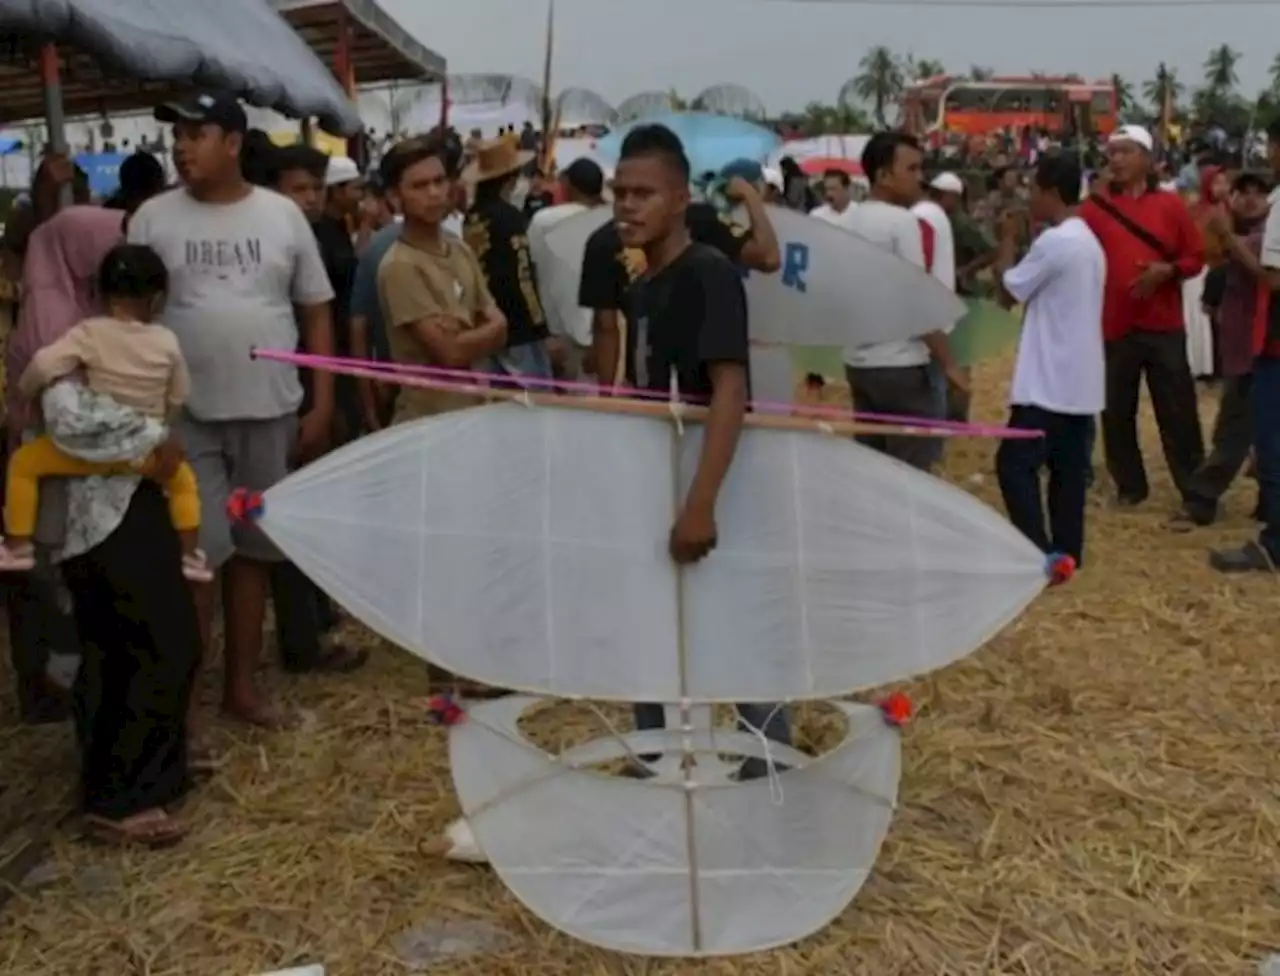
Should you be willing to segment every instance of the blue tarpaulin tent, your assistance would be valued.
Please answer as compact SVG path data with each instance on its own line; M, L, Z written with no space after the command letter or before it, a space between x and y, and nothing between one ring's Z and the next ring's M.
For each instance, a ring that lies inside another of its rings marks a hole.
M75 164L86 173L91 193L100 198L105 198L115 193L119 186L119 171L121 163L128 157L124 153L83 153L74 157Z

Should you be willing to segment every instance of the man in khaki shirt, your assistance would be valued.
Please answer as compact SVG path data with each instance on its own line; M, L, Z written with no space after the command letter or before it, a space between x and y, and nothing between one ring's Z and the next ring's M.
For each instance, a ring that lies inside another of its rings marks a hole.
M459 161L444 143L430 137L396 146L383 160L382 173L386 188L397 198L405 222L401 238L389 250L377 269L379 299L387 329L392 360L396 362L464 370L505 347L507 324L492 298L474 253L458 238L442 230L442 224L453 208L451 196ZM481 403L483 397L405 385L398 396L393 423L397 423Z

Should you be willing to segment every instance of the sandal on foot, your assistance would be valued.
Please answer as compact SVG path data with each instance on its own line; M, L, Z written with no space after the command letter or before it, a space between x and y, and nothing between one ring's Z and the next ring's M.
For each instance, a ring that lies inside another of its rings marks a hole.
M96 815L85 815L84 820L86 836L99 843L117 847L139 846L151 849L160 849L173 846L181 841L189 833L189 828L172 818L162 809L146 811L118 821Z
M218 772L225 766L226 757L211 747L191 747L188 751L188 771L192 776L201 777L211 776Z
M35 565L35 559L34 546L30 543L20 543L12 546L0 540L0 572L23 572L32 570Z

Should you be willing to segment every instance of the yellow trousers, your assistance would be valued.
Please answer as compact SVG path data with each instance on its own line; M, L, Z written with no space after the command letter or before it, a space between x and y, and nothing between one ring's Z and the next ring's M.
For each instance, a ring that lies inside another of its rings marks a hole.
M40 479L50 477L81 477L97 475L132 475L151 476L152 464L149 458L139 462L94 463L67 454L58 448L51 438L44 436L26 443L14 452L8 465L4 514L5 534L11 537L30 538L33 534L37 519ZM166 491L172 524L179 531L194 531L200 526L200 504L197 481L192 468L184 461L163 485Z

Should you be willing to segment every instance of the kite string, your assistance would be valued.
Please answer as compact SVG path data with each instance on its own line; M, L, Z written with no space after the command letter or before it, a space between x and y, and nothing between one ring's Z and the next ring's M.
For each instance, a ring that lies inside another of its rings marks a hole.
M785 798L780 776L772 749L772 742L765 731L769 727L773 720L785 706L785 703L776 703L758 728L747 720L739 708L738 715L738 722L741 727L759 740L762 748L762 756L766 769L771 800L776 805L783 805Z
M490 386L536 388L553 393L578 393L598 395L602 390L594 383L548 379L534 376L478 372L470 370L308 354L291 350L255 349L251 354L253 358L404 385L413 386L412 378L456 381L478 391ZM814 419L825 418L892 424L980 438L1019 439L1038 439L1043 432L942 419L856 411L836 407L752 400L749 404L755 412L784 414ZM607 388L610 394L631 399L668 401L669 393L624 386ZM684 397L685 402L696 403L699 397Z

